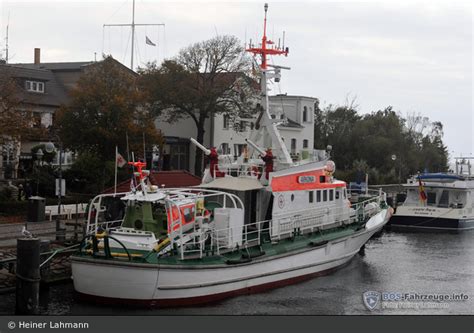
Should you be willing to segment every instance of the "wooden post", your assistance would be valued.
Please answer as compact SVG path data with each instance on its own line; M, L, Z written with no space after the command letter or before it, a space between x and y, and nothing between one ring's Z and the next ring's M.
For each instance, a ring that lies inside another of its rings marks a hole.
M41 288L49 287L48 286L48 280L50 272L50 262L45 263L40 269L41 284ZM42 254L50 252L50 240L41 240L40 243L40 253ZM44 255L40 257L41 262L43 262L47 259L48 259L49 255Z
M75 216L74 233L74 242L77 242L78 240L78 233L77 229L78 225L78 199L76 199L75 212Z
M21 238L17 240L17 256L16 279L16 314L21 315L31 315L38 314L39 310L39 297L40 275L40 240L37 238Z

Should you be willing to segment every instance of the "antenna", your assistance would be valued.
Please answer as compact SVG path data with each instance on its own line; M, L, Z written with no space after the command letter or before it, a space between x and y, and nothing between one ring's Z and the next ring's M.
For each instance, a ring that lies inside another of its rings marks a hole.
M284 34L283 37L283 48L280 48L279 45L275 47L275 43L271 40L267 39L266 33L267 17L268 5L269 4L265 3L264 8L265 13L264 20L264 29L261 46L260 48L254 47L250 43L250 47L246 51L250 52L254 54L254 56L259 55L261 56L262 60L260 67L263 69L267 69L267 55L283 55L288 56L288 49L284 49ZM266 48L268 44L269 48Z
M9 57L9 44L8 46L9 38L9 26L10 12L8 15L6 30L5 45L5 53L6 55L5 62L8 63Z

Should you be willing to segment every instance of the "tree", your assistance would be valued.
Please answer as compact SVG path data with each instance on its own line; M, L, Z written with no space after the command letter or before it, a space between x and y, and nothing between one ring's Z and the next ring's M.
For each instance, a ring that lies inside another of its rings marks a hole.
M330 105L323 110L315 107L315 138L321 146L329 144L333 146L333 158L337 166L337 175L349 180L360 178L362 173L369 173L370 183L396 183L408 176L424 170L435 171L447 171L447 150L442 140L443 132L443 125L439 122L432 122L426 117L413 114L404 119L399 112L395 112L391 106L382 110L359 116L352 103L343 107ZM396 159L392 161L392 155L396 155Z
M58 115L58 124L61 139L65 147L80 153L89 152L105 160L114 160L116 145L123 153L126 148L126 135L128 134L131 151L137 152L137 158L142 152L143 134L149 144L162 144L162 137L154 124L154 117L143 105L143 94L138 89L136 82L136 74L129 70L109 56L104 58L101 62L91 65L78 81L77 86L72 93L72 102L61 109Z
M24 111L19 110L22 100L20 95L21 89L14 77L14 73L13 69L5 65L0 65L0 145L6 140L10 140L12 138L18 138L28 130L31 128L31 115Z
M149 64L146 68L139 71L141 75L141 87L147 91L147 97L150 108L156 116L161 116L164 121L172 123L185 118L192 118L197 130L197 141L203 143L206 121L214 115L224 113L231 114L251 111L253 99L256 91L254 81L246 75L250 70L249 61L244 57L242 45L237 38L232 36L219 36L208 40L197 43L181 50L175 59L164 61L159 67L154 64ZM194 169L196 174L201 174L202 162L202 151L196 148L196 156Z

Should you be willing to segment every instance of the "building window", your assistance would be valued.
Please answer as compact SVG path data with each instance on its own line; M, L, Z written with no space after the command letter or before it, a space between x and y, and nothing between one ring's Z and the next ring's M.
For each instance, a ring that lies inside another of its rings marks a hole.
M308 120L308 113L307 106L304 106L303 109L303 122L307 122Z
M246 145L244 144L234 144L234 155L235 157L242 156L242 155L244 152Z
M41 117L42 119L41 113L37 112L33 112L32 115L32 127L35 128L39 128L42 126Z
M314 193L313 191L309 191L309 203L313 203L314 199Z
M31 81L26 81L25 86L25 88L27 91L34 92L44 93L44 84L43 82Z
M223 129L229 129L229 115L225 115L227 114L223 115Z
M246 122L247 121L240 121L240 132L245 132L247 127Z
M309 140L305 139L303 141L303 148L308 148L308 141Z
M225 154L226 155L230 153L229 148L229 144L227 143L222 143L221 146L222 154Z
M291 153L294 153L292 154L296 153L297 140L294 138L292 138L291 141Z

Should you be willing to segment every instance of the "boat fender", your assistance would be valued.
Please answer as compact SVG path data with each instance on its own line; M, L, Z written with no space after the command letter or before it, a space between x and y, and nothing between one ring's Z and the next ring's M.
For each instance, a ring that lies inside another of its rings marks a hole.
M242 258L245 259L251 258L250 259L259 257L265 255L265 251L261 251L261 252L253 254L245 254L247 253L242 254Z
M326 239L325 241L321 241L317 242L312 241L308 243L308 246L313 247L318 247L326 245L328 242Z
M229 265L233 265L245 263L248 263L252 261L252 258L248 257L249 258L243 258L243 257L239 259L227 259L225 263Z
M97 239L101 239L105 237L106 235L107 237L107 235L106 231L101 231L103 232L97 232L95 235L95 236Z
M154 248L155 253L156 252L159 252L170 243L170 239L168 238L165 239L159 243L156 244Z

